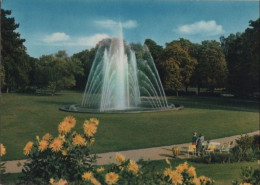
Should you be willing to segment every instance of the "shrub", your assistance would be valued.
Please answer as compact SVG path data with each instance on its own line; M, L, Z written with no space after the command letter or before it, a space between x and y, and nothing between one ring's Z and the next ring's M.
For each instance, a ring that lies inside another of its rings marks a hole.
M260 135L254 135L253 138L253 142L252 143L253 147L259 147L260 145Z
M254 161L258 158L257 156L257 152L253 148L249 148L243 149L238 146L233 147L235 148L232 148L231 154L232 152L232 157L235 159L233 160L239 162L244 161Z
M252 136L248 136L246 133L244 136L242 134L240 138L236 139L237 146L243 150L246 150L252 147L252 145L254 138Z
M1 161L2 155L3 157L6 153L6 149L4 145L0 143L0 175L4 173L5 171L5 163Z
M226 163L235 162L235 160L232 156L232 154L228 153L211 153L208 155L204 155L200 157L194 158L191 159L192 162L203 163L209 164L212 163Z
M253 169L252 167L248 166L249 167L242 168L240 176L241 181L240 184L238 180L233 181L232 184L235 185L259 185L260 181L260 171L259 167L258 169Z
M94 141L94 137L93 137L97 130L98 120L93 118L85 121L83 126L84 134L80 134L71 130L75 127L76 121L74 118L69 116L64 119L58 126L59 135L54 138L48 133L44 135L41 139L38 135L35 142L29 141L24 148L24 154L28 156L29 160L25 163L22 172L21 183L30 184L44 184L48 183L51 178L56 180L62 178L76 183L82 180L81 176L84 171L89 171L93 170L93 163L95 160L95 155L90 155L90 147Z
M257 138L256 136L248 136L247 134L243 136L242 136L238 139L236 139L236 141L237 145L233 148L232 149L231 151L233 155L237 162L238 161L253 161L259 158L259 147L255 147L257 146L253 143L257 143ZM256 137L256 139L254 138Z

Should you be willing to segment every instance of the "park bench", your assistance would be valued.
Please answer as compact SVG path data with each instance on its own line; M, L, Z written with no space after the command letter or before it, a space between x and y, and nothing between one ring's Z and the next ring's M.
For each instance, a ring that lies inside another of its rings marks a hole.
M56 92L53 93L53 91L48 89L36 89L35 93L41 95L52 95Z

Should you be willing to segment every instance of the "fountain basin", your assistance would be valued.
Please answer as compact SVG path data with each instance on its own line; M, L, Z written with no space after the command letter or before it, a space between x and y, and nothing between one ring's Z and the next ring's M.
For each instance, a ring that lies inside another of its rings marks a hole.
M163 109L159 108L141 107L128 107L130 108L120 110L116 109L106 110L108 111L103 112L98 109L94 109L83 107L79 105L75 104L67 106L66 106L59 108L61 111L69 112L82 113L101 113L105 114L116 113L134 113L151 112L158 112L167 111L180 110L184 108L184 106L176 104L173 106L168 106L168 107Z

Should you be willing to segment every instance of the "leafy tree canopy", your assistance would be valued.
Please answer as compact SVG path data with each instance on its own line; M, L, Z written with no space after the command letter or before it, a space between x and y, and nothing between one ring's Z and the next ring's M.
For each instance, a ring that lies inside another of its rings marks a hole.
M29 78L28 74L29 74L31 70L31 66L28 62L30 56L26 53L26 49L24 45L25 39L21 39L19 34L16 30L19 26L19 24L15 23L15 19L11 16L10 18L11 12L10 10L5 10L1 9L1 37L2 35L1 44L2 64L1 69L2 85L3 83L2 89L5 89L7 93L12 89L18 89L26 87L29 83Z

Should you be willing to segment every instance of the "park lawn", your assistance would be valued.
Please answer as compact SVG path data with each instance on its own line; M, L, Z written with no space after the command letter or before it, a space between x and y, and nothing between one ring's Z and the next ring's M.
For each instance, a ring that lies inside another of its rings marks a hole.
M150 147L168 145L190 142L193 130L204 134L206 140L239 134L250 132L259 129L259 117L258 102L254 102L221 98L176 97L169 97L169 101L175 103L182 104L185 108L179 111L173 111L141 113L119 114L112 114L72 113L59 111L59 107L72 104L79 104L82 98L82 93L71 91L67 91L54 96L43 96L23 94L2 94L1 111L1 141L6 147L7 153L2 160L13 160L26 158L23 154L23 148L29 139L33 141L37 135L41 136L47 132L57 136L57 127L64 117L70 115L74 116L77 120L76 130L82 133L82 125L85 120L94 117L98 118L100 122L93 150L97 153Z
M205 175L203 176L209 177L215 180L215 185L231 185L233 180L239 180L242 166L243 167L250 166L254 168L258 168L257 162L242 162L238 163L216 164L207 164L191 163L192 162L188 163L196 168L197 175L200 176ZM153 168L154 166L154 170L160 173L164 173L163 172L166 167L169 167L164 160L160 161L152 161L146 162L146 167L149 168ZM2 175L1 182L5 184L14 184L21 174L19 173L15 173L17 174L8 174ZM186 162L185 161L178 159L173 159L175 160L171 160L171 161L173 168L175 167L179 164Z

